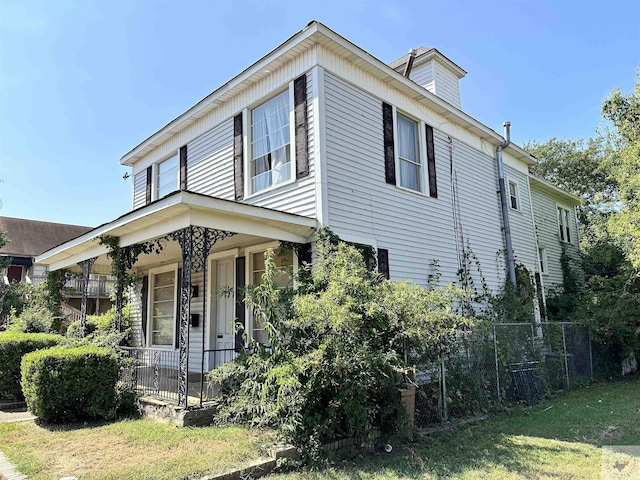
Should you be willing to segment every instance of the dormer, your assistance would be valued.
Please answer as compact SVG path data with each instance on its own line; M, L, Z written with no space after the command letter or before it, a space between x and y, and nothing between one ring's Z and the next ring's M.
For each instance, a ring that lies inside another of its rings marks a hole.
M422 46L414 50L415 54L415 59L409 71L409 78L434 94L438 96L457 108L461 109L460 93L459 86L459 80L468 73L434 48ZM400 73L404 73L412 53L411 52L390 63L390 67L394 69Z

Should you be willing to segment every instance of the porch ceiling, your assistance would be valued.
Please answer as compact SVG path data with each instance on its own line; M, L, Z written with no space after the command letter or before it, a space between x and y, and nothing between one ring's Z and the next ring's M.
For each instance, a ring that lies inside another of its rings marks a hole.
M104 235L120 237L120 246L127 246L155 239L190 225L211 228L233 232L237 235L221 242L227 248L251 244L260 239L278 240L305 243L315 230L317 223L315 219L264 208L211 197L187 191L178 191L98 227L74 239L64 243L36 257L36 263L49 266L50 271L65 268L74 268L78 262L94 257L98 258L93 269L94 273L110 274L110 262L106 255L107 248L99 244L99 238Z

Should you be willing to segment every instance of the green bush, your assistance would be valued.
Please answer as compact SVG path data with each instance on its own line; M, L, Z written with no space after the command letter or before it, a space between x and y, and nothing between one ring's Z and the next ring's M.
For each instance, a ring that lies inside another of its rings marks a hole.
M23 355L34 351L48 348L56 345L62 341L63 337L51 334L8 332L4 332L0 334L0 398L10 399L22 399L23 397L20 385L20 366Z
M119 369L119 359L113 350L91 346L83 346L72 348L55 348L34 352L24 356L21 367L22 381L22 388L29 410L43 420L54 423L84 420L111 419L115 418L117 405L116 387Z
M54 324L58 321L45 306L34 304L25 306L20 315L16 315L16 311L13 310L8 320L8 330L16 332L31 333L53 333L56 329Z
M66 333L67 338L82 338L81 329L81 323L79 319L69 324ZM87 317L86 326L84 336L87 336L95 332L98 328L96 322L89 317Z

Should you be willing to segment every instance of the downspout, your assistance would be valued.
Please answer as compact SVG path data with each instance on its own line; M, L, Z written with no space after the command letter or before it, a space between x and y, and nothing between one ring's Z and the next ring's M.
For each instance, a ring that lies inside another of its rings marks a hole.
M408 55L409 53L409 58L405 66L405 68L403 72L403 76L407 78L409 78L416 55L416 50L412 48L412 49L409 50Z
M515 288L516 284L515 263L514 258L508 209L508 204L505 180L504 168L502 154L503 150L510 145L510 121L505 121L503 125L504 129L505 139L503 143L496 148L496 157L498 166L499 184L499 188L502 216L503 222L505 243L507 262L507 267L510 281Z

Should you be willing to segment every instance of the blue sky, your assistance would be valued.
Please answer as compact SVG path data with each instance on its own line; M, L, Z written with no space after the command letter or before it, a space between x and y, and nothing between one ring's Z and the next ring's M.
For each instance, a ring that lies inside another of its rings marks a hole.
M130 209L132 184L121 177L128 169L119 165L121 155L304 27L312 19L318 20L381 60L389 62L420 45L436 47L469 73L461 82L462 109L495 130L501 132L504 119L512 121L512 139L521 144L529 140L544 141L550 137L579 138L594 135L599 124L601 102L615 86L630 92L640 60L640 2L552 1L513 0L507 1L414 1L324 0L319 2L146 0L126 1L0 0L0 200L0 215L93 226L112 220Z

